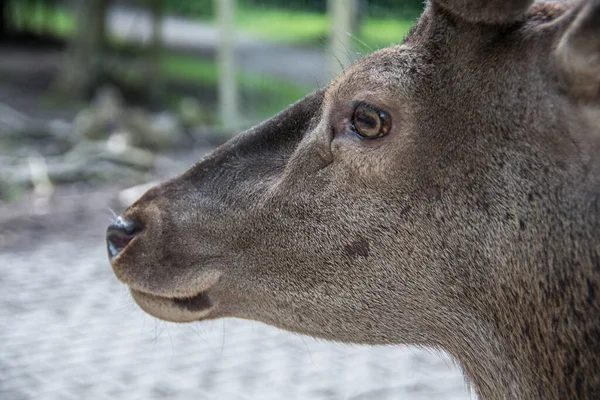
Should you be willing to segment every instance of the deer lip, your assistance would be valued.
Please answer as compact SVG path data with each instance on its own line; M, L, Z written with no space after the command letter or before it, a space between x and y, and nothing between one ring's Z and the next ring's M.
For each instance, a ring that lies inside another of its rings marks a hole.
M190 311L201 311L210 308L212 305L210 298L206 292L204 291L192 296L180 297L171 297L158 295L130 288L131 291L138 295L145 296L149 298L153 298L159 301L164 302L171 302L178 307L186 309Z
M187 298L173 298L172 301L174 304L189 311L195 312L199 311L203 311L212 308L212 303L210 297L205 293L201 293L195 296Z
M220 276L220 272L214 271L205 271L205 275L198 284L195 291L172 294L168 291L162 291L158 293L130 282L125 282L129 287L132 296L134 300L141 309L147 313L162 320L173 322L191 322L209 318L215 313L219 302L215 286Z
M132 296L137 304L147 313L163 320L174 322L188 322L197 321L206 317L213 308L214 304L210 296L207 292L202 292L196 295L189 297L168 297L156 295L130 288Z

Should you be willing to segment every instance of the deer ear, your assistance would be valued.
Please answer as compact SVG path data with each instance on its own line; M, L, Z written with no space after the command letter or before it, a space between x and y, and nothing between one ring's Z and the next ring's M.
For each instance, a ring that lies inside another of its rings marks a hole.
M434 4L438 5L447 11L469 22L502 25L509 24L524 19L525 13L533 2L533 0L491 0L487 1L483 0L432 0Z
M576 16L560 40L555 52L555 56L558 69L558 78L560 87L572 96L585 101L600 99L600 0L585 1L577 12Z

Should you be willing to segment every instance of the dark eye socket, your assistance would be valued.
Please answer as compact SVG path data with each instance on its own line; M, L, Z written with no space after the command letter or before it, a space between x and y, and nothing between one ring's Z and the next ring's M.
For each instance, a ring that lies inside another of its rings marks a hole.
M366 139L375 139L386 135L389 131L391 127L391 117L387 112L380 110L369 104L361 102L356 105L352 118L351 128L353 132Z

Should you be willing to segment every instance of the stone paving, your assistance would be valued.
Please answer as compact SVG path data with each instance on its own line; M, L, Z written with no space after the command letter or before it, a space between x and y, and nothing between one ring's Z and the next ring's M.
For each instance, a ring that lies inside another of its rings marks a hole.
M125 289L113 276L108 265L100 234L97 242L87 237L68 241L49 241L30 250L0 252L0 400L45 399L361 399L468 399L469 395L459 370L443 355L407 347L369 347L334 344L299 336L257 323L234 319L185 325L167 324L144 314L136 307Z

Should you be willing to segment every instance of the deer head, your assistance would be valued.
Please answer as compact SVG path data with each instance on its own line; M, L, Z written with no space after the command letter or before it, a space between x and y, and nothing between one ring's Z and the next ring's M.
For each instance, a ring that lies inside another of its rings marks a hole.
M527 0L432 0L403 44L379 51L352 65L324 89L311 94L278 115L221 146L183 174L148 191L107 230L108 248L115 275L128 286L138 306L160 319L181 322L227 317L253 319L295 332L338 341L371 344L411 344L445 349L459 361L481 398L599 398L600 385L600 1L533 5Z

